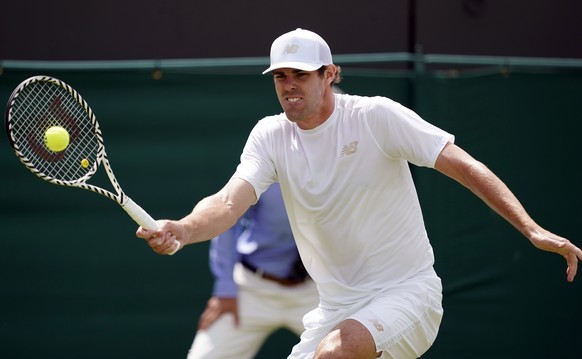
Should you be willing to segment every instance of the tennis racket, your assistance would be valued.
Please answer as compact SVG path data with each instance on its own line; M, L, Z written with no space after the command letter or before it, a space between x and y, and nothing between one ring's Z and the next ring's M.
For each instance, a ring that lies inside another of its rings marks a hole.
M35 76L25 80L14 90L9 99L5 115L5 125L10 143L20 161L34 174L44 180L54 184L81 188L97 193L117 202L138 225L150 230L158 230L158 225L151 216L124 193L113 173L105 150L102 133L94 113L85 100L72 87L60 80L47 76ZM45 142L45 134L48 129L55 126L63 128L68 133L69 141L65 149L57 152L51 150ZM87 183L97 171L102 164L116 193ZM177 240L171 255L181 247Z

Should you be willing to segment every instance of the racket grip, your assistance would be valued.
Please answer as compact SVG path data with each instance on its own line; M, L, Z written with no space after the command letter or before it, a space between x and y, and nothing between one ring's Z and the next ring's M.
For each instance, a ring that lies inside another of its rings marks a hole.
M130 198L126 196L126 202L120 206L122 207L136 223L148 230L158 230L159 228L157 223L149 214ZM173 248L169 255L173 255L179 250L181 246L180 242L176 240Z

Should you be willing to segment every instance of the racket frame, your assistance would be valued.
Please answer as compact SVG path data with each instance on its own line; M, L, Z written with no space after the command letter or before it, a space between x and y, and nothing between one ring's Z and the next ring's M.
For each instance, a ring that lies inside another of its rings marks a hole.
M58 185L82 188L102 195L118 203L130 216L134 221L143 227L150 230L157 230L159 227L156 221L144 210L125 194L115 176L108 159L105 149L103 137L99 124L93 111L89 105L79 93L69 85L63 81L50 76L43 75L30 77L19 84L12 93L8 101L5 116L5 126L9 141L16 155L23 164L33 173L40 178L48 182ZM63 89L83 108L90 120L92 126L94 130L98 145L96 159L91 165L86 174L79 178L72 180L67 180L57 179L42 172L37 169L31 160L28 159L19 146L13 130L14 125L12 118L15 104L18 97L27 87L32 85L36 82L48 82ZM97 171L100 165L102 165L115 191L113 192L92 184L86 183ZM176 241L175 249L169 254L173 254L181 247L180 243Z

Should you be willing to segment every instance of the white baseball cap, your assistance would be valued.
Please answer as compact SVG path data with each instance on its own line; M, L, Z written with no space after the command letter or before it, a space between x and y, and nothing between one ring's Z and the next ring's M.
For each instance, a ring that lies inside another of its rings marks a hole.
M275 39L271 47L270 58L270 67L263 71L263 74L279 68L292 68L307 71L313 71L318 69L323 66L333 64L331 51L324 39L317 34L311 31L298 28L296 30L286 33Z

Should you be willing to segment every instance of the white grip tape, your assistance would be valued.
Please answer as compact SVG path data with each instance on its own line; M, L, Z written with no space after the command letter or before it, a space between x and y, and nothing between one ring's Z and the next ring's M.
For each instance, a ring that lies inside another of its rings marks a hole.
M135 222L146 229L155 231L159 229L157 222L144 210L130 198L126 196L126 202L121 206L130 216ZM172 255L178 251L181 246L180 242L176 240L175 245L173 249L168 255Z

